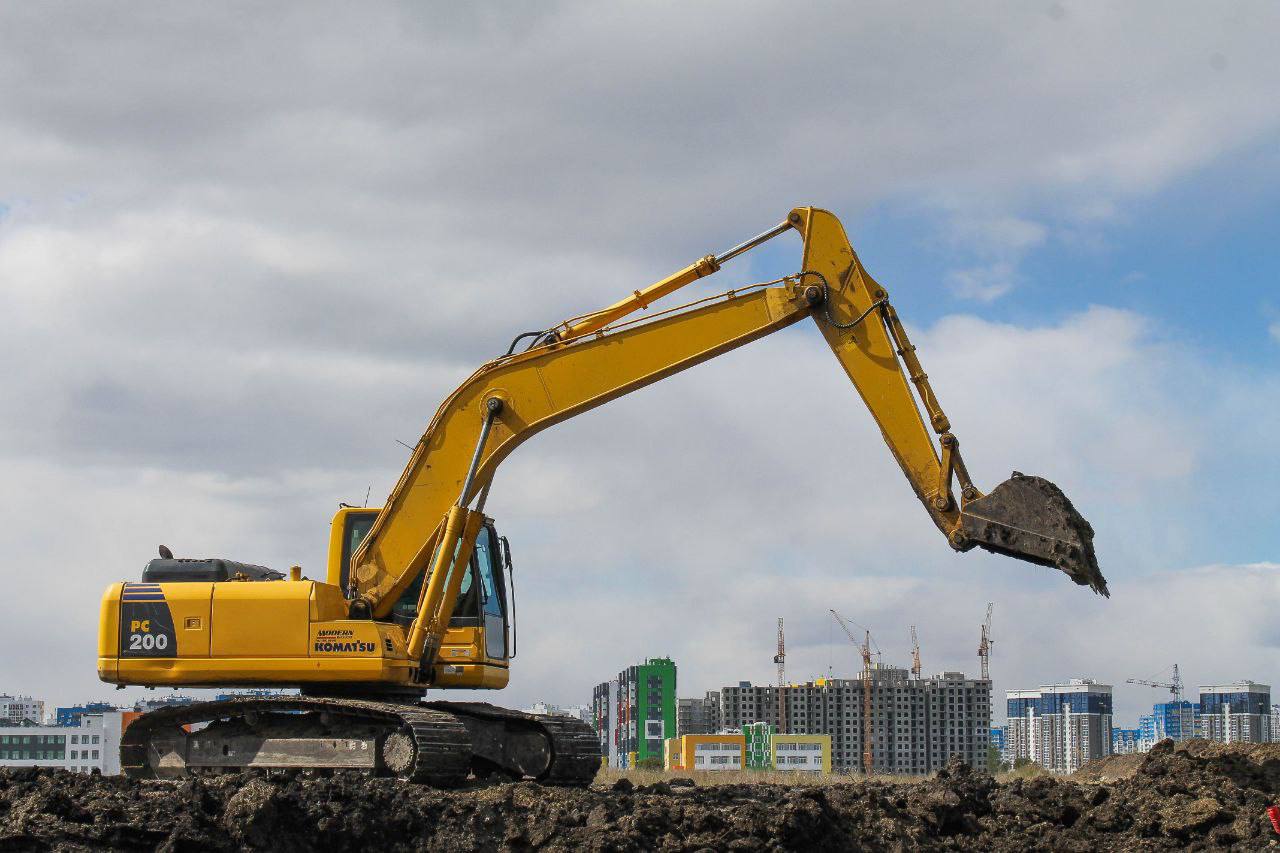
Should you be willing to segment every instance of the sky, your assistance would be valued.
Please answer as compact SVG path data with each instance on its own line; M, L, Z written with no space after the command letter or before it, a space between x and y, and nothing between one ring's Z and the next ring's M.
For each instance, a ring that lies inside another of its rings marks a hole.
M652 655L675 658L683 697L743 680L772 680L776 618L786 619L789 679L855 674L860 662L827 611L871 628L885 663L909 664L909 625L918 626L925 671L975 671L980 621L994 602L992 670L1000 720L1003 691L1087 676L1115 686L1117 724L1129 725L1163 693L1124 679L1165 679L1176 662L1191 687L1245 678L1279 686L1280 470L1272 434L1280 416L1280 106L1275 4L1059 2L1005 4L541 3L0 5L0 456L11 509L0 533L5 595L0 692L34 694L53 704L140 696L96 681L97 602L108 583L136 578L160 542L179 552L323 572L329 520L339 502L382 501L441 399L517 333L591 310L774 225L796 204L832 209L907 324L980 488L991 489L1014 469L1054 479L1090 520L1113 597L1104 600L1055 572L979 552L955 555L930 523L816 330L808 321L536 436L502 465L486 509L511 541L517 566L519 653L503 704L588 703L593 685ZM799 241L787 235L684 292L695 297L798 270Z

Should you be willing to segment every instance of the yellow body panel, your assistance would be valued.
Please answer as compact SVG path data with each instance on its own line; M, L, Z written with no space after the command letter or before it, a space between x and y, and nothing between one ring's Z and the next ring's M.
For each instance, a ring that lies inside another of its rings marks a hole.
M100 604L98 644L98 672L100 680L110 683L118 683L119 676L120 631L119 627L120 609L119 604L123 583L112 583L104 594Z
M393 623L346 619L346 602L337 587L313 581L274 581L270 582L197 582L111 585L103 596L99 629L98 677L110 683L176 686L213 686L328 683L410 684L411 661L407 658L405 629ZM496 689L507 685L509 675L505 661L488 661L484 655L484 629L477 627L449 628L439 658L438 687ZM145 607L166 607L174 636L173 655L138 657L122 654L122 627L126 641L134 633L158 636L158 619L127 618L121 623L124 590L145 587L147 596L164 600L147 602Z
M177 656L182 657L207 657L211 650L211 604L214 584L210 583L173 584L166 597L173 620L177 641Z
M312 581L280 581L276 582L229 582L217 584L212 603L213 627L210 654L215 657L291 657L307 655ZM165 584L166 597L191 584Z

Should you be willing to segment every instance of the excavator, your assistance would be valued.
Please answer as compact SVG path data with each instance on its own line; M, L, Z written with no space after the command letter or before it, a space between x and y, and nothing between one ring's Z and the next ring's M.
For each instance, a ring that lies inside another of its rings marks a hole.
M1108 594L1093 548L1093 530L1058 487L1044 478L1017 473L985 494L971 480L956 438L884 287L864 269L837 217L821 208L797 207L778 225L718 255L709 255L604 309L518 335L506 352L488 361L445 399L417 443L400 478L381 508L341 506L332 520L325 580L224 559L175 558L167 548L145 565L140 582L113 582L100 600L98 676L118 686L240 688L250 691L228 699L159 708L136 718L121 736L121 764L126 775L139 778L174 778L250 770L300 772L352 771L445 787L483 778L528 779L547 784L586 785L600 767L601 745L592 726L567 716L527 714L481 702L426 699L427 690L498 689L506 686L516 649L513 565L510 545L483 511L498 467L521 442L546 428L809 318L818 329L878 425L886 444L932 521L957 552L977 547L1065 572L1075 582ZM650 311L652 303L714 273L731 260L790 231L803 240L799 270L777 280L737 287L678 306Z

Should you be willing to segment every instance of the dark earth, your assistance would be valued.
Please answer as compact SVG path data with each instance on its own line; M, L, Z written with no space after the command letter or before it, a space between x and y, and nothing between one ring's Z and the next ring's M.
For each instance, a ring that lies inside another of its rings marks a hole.
M881 782L802 786L760 784L700 786L678 779L636 788L626 781L584 789L544 788L528 782L446 791L353 777L307 779L235 775L176 782L143 782L35 768L0 770L0 850L405 850L819 850L1128 851L1226 849L1254 851L1280 845L1265 811L1280 795L1280 744L1231 746L1195 741L1176 746L1166 741L1144 756L1118 756L1093 765L1072 779L1041 777L999 782L956 761L934 779L913 783Z

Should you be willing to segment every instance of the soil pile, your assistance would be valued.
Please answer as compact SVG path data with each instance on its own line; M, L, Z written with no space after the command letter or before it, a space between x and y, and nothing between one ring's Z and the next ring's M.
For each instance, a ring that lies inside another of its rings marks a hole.
M444 791L352 777L294 779L240 775L177 782L140 782L46 770L0 770L0 850L50 849L187 850L476 850L509 849L666 850L900 850L923 849L1005 851L1040 849L1062 851L1216 849L1259 850L1280 841L1264 812L1280 795L1280 745L1226 746L1193 742L1175 749L1167 742L1139 759L1130 776L1103 783L1044 777L1001 784L956 762L933 779L912 784L877 782L823 786L740 785L700 786L679 779L636 788L625 781L583 790L548 788L522 783Z

